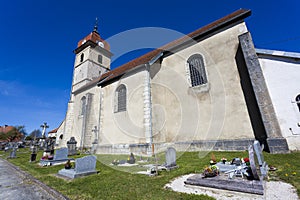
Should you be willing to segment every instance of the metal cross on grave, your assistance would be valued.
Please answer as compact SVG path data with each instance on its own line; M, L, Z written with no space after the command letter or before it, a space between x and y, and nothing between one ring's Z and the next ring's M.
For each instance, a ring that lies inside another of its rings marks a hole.
M46 131L47 127L48 129L49 127L45 121L44 124L39 127L43 128L42 133L42 137L44 138Z

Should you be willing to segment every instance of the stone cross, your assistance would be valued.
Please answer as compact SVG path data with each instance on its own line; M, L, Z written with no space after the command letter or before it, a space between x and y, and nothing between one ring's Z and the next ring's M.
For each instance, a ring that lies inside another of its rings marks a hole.
M45 121L43 125L41 125L41 128L43 128L42 135L43 139L44 138L46 131L47 127L48 129L49 127Z

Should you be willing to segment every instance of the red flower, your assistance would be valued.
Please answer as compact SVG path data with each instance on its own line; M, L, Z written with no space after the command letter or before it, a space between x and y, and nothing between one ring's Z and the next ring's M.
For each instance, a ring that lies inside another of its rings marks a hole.
M244 158L244 162L249 162L249 158Z

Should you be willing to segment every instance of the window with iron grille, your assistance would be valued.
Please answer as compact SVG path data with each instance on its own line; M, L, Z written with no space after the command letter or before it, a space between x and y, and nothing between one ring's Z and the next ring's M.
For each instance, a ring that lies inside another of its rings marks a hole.
M205 69L204 62L202 55L198 54L193 54L195 55L190 56L187 62L188 62L189 67L190 77L192 87L205 84L207 83L207 78Z
M126 93L127 93L125 85L123 85L123 84L119 86L116 91L116 96L117 100L116 104L117 108L116 107L115 111L118 112L126 111L126 95L127 97Z

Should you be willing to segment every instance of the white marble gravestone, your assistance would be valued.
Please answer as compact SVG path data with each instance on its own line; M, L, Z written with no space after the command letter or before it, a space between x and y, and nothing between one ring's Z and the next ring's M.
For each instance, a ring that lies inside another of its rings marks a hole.
M177 168L176 161L176 152L175 148L171 147L168 147L168 148L166 152L166 163L165 167L167 168L168 171L168 169Z

